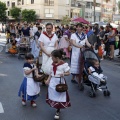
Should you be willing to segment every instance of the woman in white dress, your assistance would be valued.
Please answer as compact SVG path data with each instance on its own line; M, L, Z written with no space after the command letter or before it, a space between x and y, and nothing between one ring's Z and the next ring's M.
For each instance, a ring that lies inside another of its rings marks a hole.
M46 26L46 32L43 32L40 37L39 39L40 43L40 47L43 53L42 56L42 68L46 74L49 74L50 70L50 68L49 70L51 63L52 65L52 60L50 56L51 56L51 52L56 49L58 48L58 39L56 35L57 34L52 34L53 26L51 23L47 23Z
M41 34L42 28L43 27L38 27L38 31L35 33L33 42L32 43L32 51L31 52L34 56L34 58L38 58L40 53L40 45L38 40Z
M57 92L55 88L56 88L56 84L57 86L60 82L60 78L62 81L62 82L66 82L65 81L63 78L63 77L68 75L70 74L69 69L70 71L70 66L69 68L68 63L66 63L63 61L62 60L63 51L61 50L54 50L51 54L53 62L51 66L51 75L50 73L48 80L47 78L46 84L50 85L49 86L48 89L48 93L46 101L50 106L57 109L56 113L54 118L56 119L60 119L59 118L60 109L66 108L71 106L68 93L67 91L65 92Z
M73 46L72 49L71 64L71 71L70 69L71 74L75 75L77 79L78 83L80 86L80 87L82 86L81 81L82 74L84 65L82 58L82 51L84 50L84 46L87 45L88 47L92 47L92 45L88 42L87 37L87 35L82 32L83 28L82 24L78 23L76 26L76 30L78 30L73 34L71 36L71 42Z

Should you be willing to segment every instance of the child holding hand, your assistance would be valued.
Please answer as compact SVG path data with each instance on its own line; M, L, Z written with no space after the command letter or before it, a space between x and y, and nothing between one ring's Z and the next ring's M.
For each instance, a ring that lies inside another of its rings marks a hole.
M40 91L40 87L39 82L35 82L33 78L33 72L35 71L36 76L39 77L40 77L38 74L37 68L35 67L33 63L34 61L34 56L31 54L29 54L25 56L26 62L25 64L24 62L23 70L24 74L24 78L19 90L18 96L21 96L22 98L22 105L24 106L26 105L26 101L28 100L31 101L31 105L32 107L36 107L37 106L35 102L35 101L38 96Z
M48 89L48 93L46 101L50 106L57 109L56 113L54 117L55 119L59 119L60 111L60 109L66 108L71 106L68 93L67 91L65 92L57 92L55 88L56 88L56 84L57 86L60 82L60 78L63 82L65 82L64 78L62 77L67 76L70 74L69 69L70 71L70 66L69 68L68 63L65 63L62 59L63 51L61 50L54 50L51 54L53 62L51 66L51 75L50 73L48 80L47 78L46 84L50 85L49 86Z

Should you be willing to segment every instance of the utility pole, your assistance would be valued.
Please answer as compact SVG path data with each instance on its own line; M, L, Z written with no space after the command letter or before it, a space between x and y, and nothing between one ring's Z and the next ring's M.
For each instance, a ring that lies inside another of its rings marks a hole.
M97 0L93 0L94 12L94 23L96 20L95 11L96 1Z

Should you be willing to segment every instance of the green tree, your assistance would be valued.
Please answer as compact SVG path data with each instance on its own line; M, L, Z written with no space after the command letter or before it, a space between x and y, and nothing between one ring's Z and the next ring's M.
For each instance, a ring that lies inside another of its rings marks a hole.
M22 12L22 16L23 20L28 22L32 22L36 20L36 12L34 10L30 10L24 9Z
M5 21L7 17L6 18L6 13L7 7L6 9L6 4L0 1L0 21Z
M120 14L120 1L118 1L118 6L119 12Z
M70 23L70 19L71 20L67 15L63 17L61 23L65 25Z
M13 18L15 18L15 20L18 20L20 16L21 10L21 8L15 7L14 7L10 9L10 13Z

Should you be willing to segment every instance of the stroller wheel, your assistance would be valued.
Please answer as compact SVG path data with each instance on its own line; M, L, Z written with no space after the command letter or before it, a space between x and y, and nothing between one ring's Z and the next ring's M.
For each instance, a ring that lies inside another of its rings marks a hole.
M110 91L106 90L107 91L103 91L104 96L110 96Z
M107 96L110 96L111 93L109 93L111 92L107 90Z
M92 98L96 97L96 94L95 93L91 91L89 94L90 97Z

